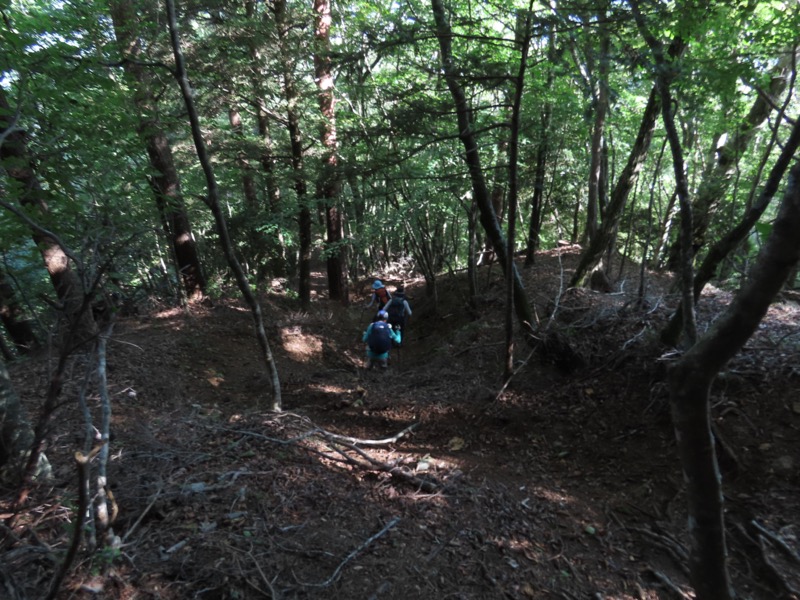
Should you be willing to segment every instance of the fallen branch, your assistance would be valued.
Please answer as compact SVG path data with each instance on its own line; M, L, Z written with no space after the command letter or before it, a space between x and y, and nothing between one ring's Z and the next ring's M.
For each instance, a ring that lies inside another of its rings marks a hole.
M800 557L781 537L767 529L756 521L752 519L751 526L753 527L763 536L775 545L790 559L797 564L800 564Z
M324 588L329 586L338 579L344 566L375 541L382 536L399 523L400 517L395 517L377 533L366 540L363 544L352 551L337 567L329 578L325 581L321 583L305 583L298 581L299 584L308 587L315 587Z

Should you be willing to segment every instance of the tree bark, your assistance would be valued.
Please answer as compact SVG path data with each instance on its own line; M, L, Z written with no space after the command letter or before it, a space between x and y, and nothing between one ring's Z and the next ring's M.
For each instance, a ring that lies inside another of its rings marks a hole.
M44 264L71 330L70 342L76 344L82 343L94 337L97 333L97 328L88 305L87 294L80 276L71 266L71 259L66 250L55 237L39 227L33 227L32 238L43 258ZM17 196L21 205L33 207L44 215L49 213L46 196L36 175L32 161L28 154L25 134L16 124L15 111L12 111L4 90L0 87L0 134L3 140L0 146L0 162L14 184L8 188L9 195Z
M716 273L720 264L746 237L766 209L777 192L779 185L783 178L800 145L800 120L796 120L789 137L783 145L783 148L770 174L758 199L745 214L739 223L719 239L710 249L696 273L694 283L694 297L697 302L705 286ZM674 346L679 342L682 319L682 310L680 305L661 334L662 343Z
M625 166L613 190L601 227L590 240L569 283L569 287L586 286L593 271L601 261L604 253L609 246L622 216L630 191L634 188L650 147L660 107L659 97L655 86L650 94L637 135Z
M345 261L346 250L343 241L343 216L337 205L340 192L338 169L338 150L335 111L334 81L331 67L330 50L331 4L330 0L314 0L315 24L315 50L314 55L315 77L318 89L318 101L323 120L321 135L322 144L325 151L322 159L323 165L319 191L325 207L327 268L329 295L330 299L348 303Z
M603 196L605 189L603 182L608 179L604 172L607 164L605 157L606 152L605 135L605 124L608 107L608 78L610 41L607 29L603 24L605 20L604 10L598 14L597 24L592 25L599 28L599 69L593 87L594 120L591 141L586 224L584 234L586 243L591 244L597 235L599 217L604 208Z
M539 138L536 155L533 181L534 185L529 222L525 264L526 268L534 265L535 259L535 254L539 247L539 240L544 199L545 176L550 144L552 110L553 106L549 94L545 100L539 124ZM557 33L554 26L546 25L549 31L548 40L548 61L546 85L547 89L551 89L555 78L556 46Z
M144 142L150 164L156 174L149 180L163 224L166 237L170 240L177 269L187 296L191 299L201 299L205 291L206 283L180 187L180 181L174 162L171 145L158 117L158 107L148 68L141 65L142 43L139 37L139 16L132 0L113 0L110 4L110 11L117 41L124 60L124 68L134 81L134 103L138 112L139 122L138 131Z
M681 458L687 476L690 511L690 527L694 541L691 569L698 600L727 599L733 595L724 592L731 587L726 575L722 498L718 483L719 478L710 426L709 389L714 379L727 362L739 351L754 332L800 258L800 202L800 163L791 169L782 203L771 234L748 279L727 311L704 338L682 356L669 372L672 407Z

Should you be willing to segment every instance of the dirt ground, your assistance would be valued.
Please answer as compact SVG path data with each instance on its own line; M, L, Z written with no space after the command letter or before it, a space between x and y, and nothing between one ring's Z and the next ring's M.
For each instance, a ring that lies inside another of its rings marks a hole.
M370 281L364 281L349 308L316 296L311 312L301 312L279 289L262 300L281 380L283 412L270 412L270 380L256 342L250 311L237 299L192 307L190 312L156 307L116 322L108 349L108 389L112 406L107 488L113 493L113 544L92 554L82 549L58 597L80 599L245 599L256 598L405 599L660 599L693 597L686 573L688 546L685 490L675 451L663 372L672 355L657 343L657 335L675 304L667 279L649 275L641 306L637 269L616 278L612 294L564 289L578 254L576 247L543 253L523 277L543 327L555 307L553 327L561 331L577 353L569 363L544 359L520 341L516 349L516 374L503 390L501 377L504 354L503 287L497 266L480 272L481 296L470 305L464 275L442 276L436 302L426 296L424 282L402 273L414 313L402 351L394 351L388 372L364 371L361 334L373 313L364 309ZM800 585L800 451L800 387L797 326L800 305L788 295L774 305L760 330L713 386L713 411L717 433L736 459L723 464L732 577L740 598L796 598ZM16 530L1 529L0 588L30 599L41 598L73 535L78 489L73 453L83 447L86 422L78 403L87 358L75 357L52 428L47 455L53 466L53 478L36 486ZM49 379L47 355L11 364L11 376L34 421ZM700 303L699 324L704 329L731 299L728 293L712 288ZM100 422L100 399L94 390L86 398L95 424ZM381 273L391 290L402 274ZM0 512L6 512L12 491L5 491Z

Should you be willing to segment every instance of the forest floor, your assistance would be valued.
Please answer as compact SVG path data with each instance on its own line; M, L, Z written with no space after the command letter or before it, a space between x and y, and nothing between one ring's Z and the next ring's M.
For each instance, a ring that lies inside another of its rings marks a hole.
M638 269L625 274L610 294L564 289L579 253L574 246L542 253L522 274L540 319L556 309L554 322L581 358L565 369L517 344L517 373L502 390L504 350L503 286L497 266L481 271L482 296L470 305L464 274L440 278L437 303L426 296L424 282L405 273L380 273L390 289L403 278L414 313L402 351L394 351L388 372L364 371L361 335L373 313L364 309L371 281L364 281L348 308L319 295L306 313L278 289L262 301L282 385L283 412L270 412L270 379L260 355L249 310L235 299L181 309L151 310L117 320L108 349L108 386L112 409L108 488L113 491L117 548L79 555L58 597L81 599L245 599L256 598L405 599L660 599L693 597L686 572L688 547L685 489L676 454L663 371L671 356L656 340L675 303L668 278L648 274L644 305L637 307ZM717 432L737 458L723 465L732 579L741 598L796 598L800 579L800 410L799 303L785 296L773 305L761 328L713 385L713 414ZM77 359L53 424L48 451L54 477L34 488L10 545L8 529L0 558L0 589L39 599L70 542L78 496L73 453L84 446L85 420L77 404L84 368ZM49 380L47 355L11 364L12 379L34 421ZM730 302L731 294L712 288L703 297L698 315L701 330ZM99 397L91 394L88 406L99 423Z

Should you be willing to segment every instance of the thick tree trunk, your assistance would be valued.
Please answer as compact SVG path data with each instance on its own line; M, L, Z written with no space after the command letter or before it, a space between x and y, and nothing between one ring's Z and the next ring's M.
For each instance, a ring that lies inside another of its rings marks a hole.
M712 382L722 368L743 346L753 333L800 258L800 176L800 164L796 164L790 172L786 191L771 234L748 279L727 311L707 335L681 357L671 369L669 376L673 414L682 462L687 476L691 528L694 541L691 569L698 600L730 599L732 595L727 577L722 505L709 416L709 390Z
M180 188L180 182L174 163L171 145L158 119L158 107L147 68L138 63L141 53L141 41L139 37L139 18L136 7L131 0L113 0L110 4L110 11L118 43L125 62L123 66L135 82L134 102L139 114L139 134L143 139L151 166L156 174L149 179L167 238L171 242L177 269L187 295L191 299L203 298L206 283Z
M511 271L513 278L515 311L519 322L526 332L532 332L534 323L533 317L525 290L512 256L507 255L506 242L498 223L489 195L477 145L472 129L468 102L457 78L457 70L453 61L451 46L452 34L446 16L442 0L432 0L432 7L437 29L437 35L441 52L444 75L456 108L459 136L465 148L465 159L470 175L474 197L479 209L481 223L490 240L505 272Z
M43 228L33 227L31 237L41 253L45 266L71 331L69 335L71 343L78 344L95 337L97 329L88 306L88 301L83 283L78 273L71 268L70 259L65 249L54 236L49 234ZM13 183L7 191L8 195L18 197L20 204L33 207L43 214L50 213L46 200L46 192L42 189L27 151L26 141L24 132L16 127L15 120L4 90L0 87L0 133L4 138L0 147L0 161Z
M337 205L340 189L338 174L338 154L335 112L334 82L331 67L330 52L331 0L314 0L314 9L316 17L315 30L315 50L314 55L315 77L318 89L318 100L323 119L321 136L324 149L322 176L319 186L320 194L325 206L327 267L329 296L331 300L340 300L346 304L348 300L346 281L345 254L345 247L343 243L343 233L342 214Z

